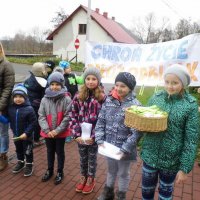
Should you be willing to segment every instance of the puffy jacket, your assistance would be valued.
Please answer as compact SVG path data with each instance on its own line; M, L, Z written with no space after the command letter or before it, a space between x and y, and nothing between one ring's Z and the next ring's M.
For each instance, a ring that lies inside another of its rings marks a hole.
M4 112L6 109L8 105L9 99L11 95L12 90L14 85L15 79L15 75L14 70L12 66L9 62L4 59L0 61L0 112Z
M45 83L43 87L37 80L35 76L31 71L30 74L31 74L29 78L27 78L24 82L24 86L27 88L28 94L29 99L31 104L36 110L39 109L40 104L41 100L43 97L44 96L47 82L46 79L39 77L40 79L44 79L44 81L46 84Z
M28 138L32 138L33 137L34 129L35 126L37 121L36 115L34 111L34 110L30 104L30 103L27 98L26 100L23 104L19 105L14 104L14 103L9 106L8 113L10 122L10 126L12 131L14 135L14 137L17 137L24 133L26 133L26 134Z
M113 95L108 96L106 100L102 106L102 108L99 114L97 123L95 129L95 140L97 144L101 144L105 141L114 145L120 148L123 152L128 153L129 153L129 156L127 156L127 159L134 160L136 160L137 152L136 150L137 142L142 135L142 133L138 133L135 129L127 127L124 123L125 115L125 110L126 108L131 106L132 105L141 105L140 103L131 92L125 98L123 102L121 102L117 99L112 96Z
M71 103L70 105L71 100L68 96L62 95L63 96L55 97L56 98L50 97L43 97L40 106L38 113L39 115L39 119L38 119L41 129L41 133L39 134L43 137L48 137L47 133L51 131L51 130L55 130L58 133L57 138L62 138L66 137L70 135L70 130L68 129L69 121L69 111L71 107Z
M176 171L182 170L186 173L188 173L192 170L195 158L198 143L199 135L199 128L198 107L196 99L192 96L186 92L182 96L176 95L169 96L166 91L160 91L151 98L148 105L157 105L159 108L168 113L168 126L167 130L159 133L146 133L144 137L141 155L142 160L146 162L149 165L156 168L161 169Z

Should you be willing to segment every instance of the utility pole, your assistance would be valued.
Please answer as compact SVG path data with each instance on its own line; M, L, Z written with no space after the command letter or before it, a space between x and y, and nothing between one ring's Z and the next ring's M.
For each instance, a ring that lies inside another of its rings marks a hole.
M90 30L91 16L91 0L88 0L88 4L87 15L87 23L86 36L86 40L89 41L90 39Z

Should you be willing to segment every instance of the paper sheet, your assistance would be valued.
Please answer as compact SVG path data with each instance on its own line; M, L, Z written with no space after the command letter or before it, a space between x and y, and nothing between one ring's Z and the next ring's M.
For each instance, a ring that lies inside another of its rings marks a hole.
M120 148L117 147L111 144L104 141L104 144L105 148L100 146L98 149L98 153L105 156L118 160L120 160L122 155L121 154L119 155L116 154L120 152Z
M86 139L90 138L92 128L92 124L84 122L81 124L82 136L81 134L82 139Z

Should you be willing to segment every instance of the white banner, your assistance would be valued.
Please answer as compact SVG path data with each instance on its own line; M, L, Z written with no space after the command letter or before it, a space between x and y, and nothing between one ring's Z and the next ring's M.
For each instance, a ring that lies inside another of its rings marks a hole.
M108 43L86 42L86 57L85 61L86 67L96 67L100 69L103 78L102 81L104 83L114 83L116 75L120 72L126 71L131 73L135 76L137 81L137 85L154 86L159 86L163 85L163 72L166 68L172 64L177 63L185 65L187 68L192 80L190 86L200 86L200 34L193 34L178 40L175 40L167 42L150 44L132 44L112 43Z

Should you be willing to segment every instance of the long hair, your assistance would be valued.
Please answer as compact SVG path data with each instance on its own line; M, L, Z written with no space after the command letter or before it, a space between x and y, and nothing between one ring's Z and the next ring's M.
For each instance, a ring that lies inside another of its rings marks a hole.
M96 100L100 101L99 102L103 100L104 96L104 91L102 87L100 86L99 86L96 88L92 90L89 90L84 84L80 89L79 93L78 98L80 101L85 101L91 94Z

